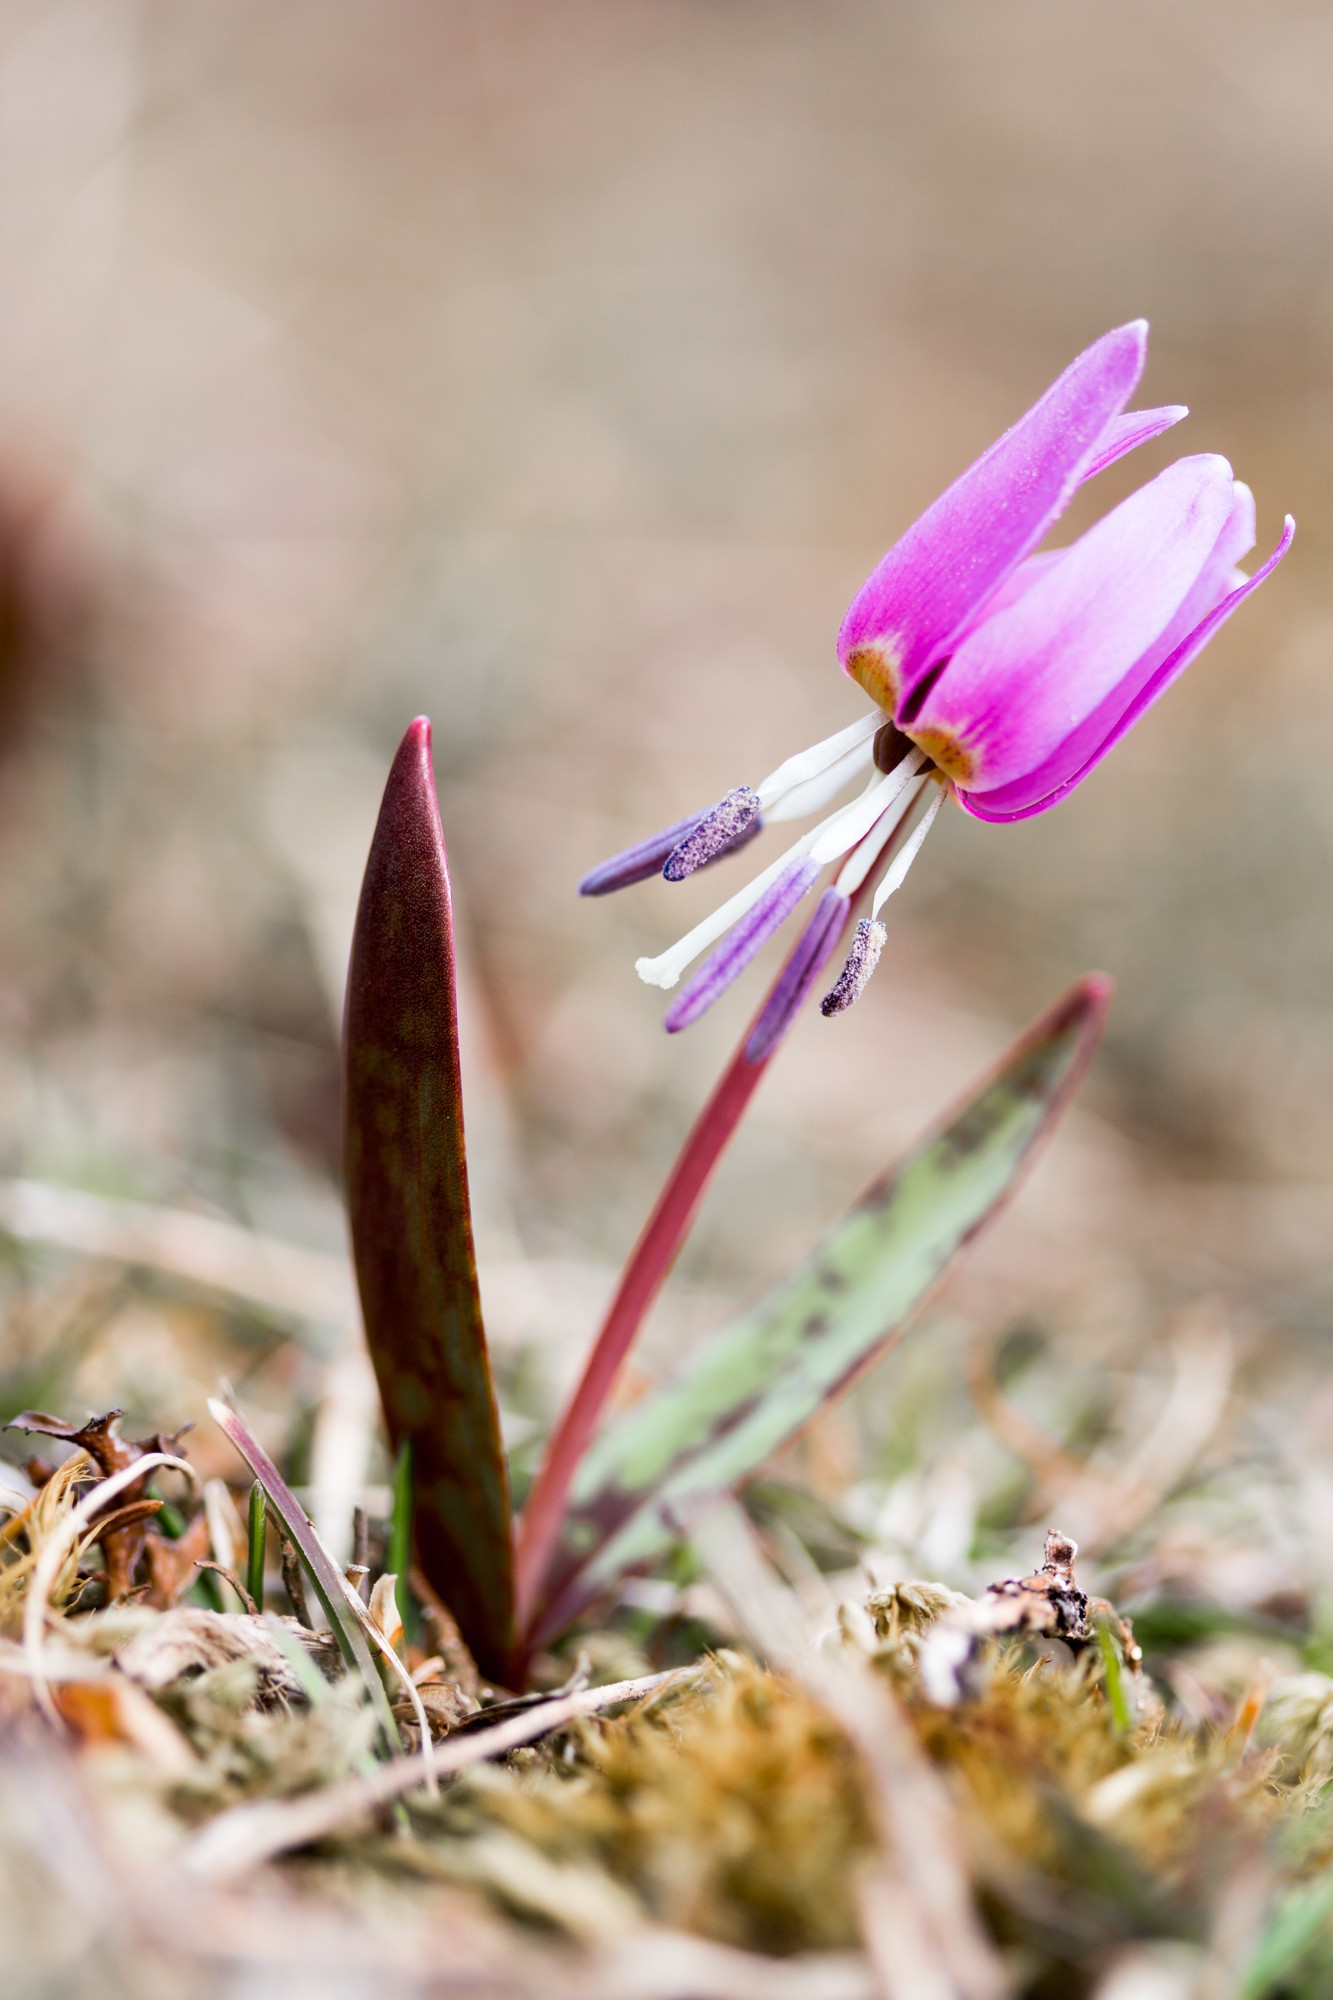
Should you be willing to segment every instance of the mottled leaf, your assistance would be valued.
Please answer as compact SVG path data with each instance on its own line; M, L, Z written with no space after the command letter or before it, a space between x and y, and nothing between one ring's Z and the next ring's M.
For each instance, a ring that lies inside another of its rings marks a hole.
M393 1447L411 1444L416 1550L425 1575L451 1610L484 1675L503 1680L509 1671L514 1628L510 1496L479 1301L468 1196L455 1005L452 909L444 844L431 769L429 723L421 717L408 728L390 773L363 883L349 970L345 1028L347 1206L365 1326Z
M1287 1889L1270 1909L1256 1948L1234 1989L1240 2000L1287 2000L1311 2000L1328 1991L1323 1979L1327 1976L1333 1918L1333 1882L1326 1873Z
M756 1470L884 1349L1012 1188L1038 1142L1067 1103L1096 1042L1109 999L1109 983L1091 976L1074 987L1011 1051L997 1072L950 1122L925 1138L836 1225L797 1270L744 1315L705 1344L672 1382L611 1421L583 1459L531 1634L533 1645L549 1638L626 1573L656 1561L710 1503Z

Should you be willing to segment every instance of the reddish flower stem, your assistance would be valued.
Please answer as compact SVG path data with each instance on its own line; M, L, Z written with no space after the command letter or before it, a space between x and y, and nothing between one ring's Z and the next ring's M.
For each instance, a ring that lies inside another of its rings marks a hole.
M561 1522L570 1485L625 1358L650 1307L663 1286L720 1160L772 1056L751 1065L743 1051L751 1030L748 1026L744 1038L694 1125L626 1265L583 1374L552 1435L518 1523L515 1577L519 1631L526 1629Z
M717 1167L759 1083L781 1042L756 1062L746 1061L745 1048L763 1010L762 1006L747 1027L728 1066L694 1124L627 1263L579 1383L555 1427L517 1526L515 1557L516 1624L520 1635L528 1632L539 1603L547 1565L558 1538L570 1487L623 1363L650 1308L668 1276ZM864 885L847 914L854 917L867 891Z

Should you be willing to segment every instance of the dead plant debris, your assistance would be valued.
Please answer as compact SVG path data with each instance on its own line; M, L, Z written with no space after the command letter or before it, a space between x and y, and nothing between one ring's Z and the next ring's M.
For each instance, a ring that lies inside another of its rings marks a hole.
M5 1739L68 1761L99 1863L139 1882L117 1919L120 1951L144 1936L143 1879L199 1897L215 1871L190 1859L231 1845L217 1872L238 1910L260 1895L313 1937L338 1909L430 1926L442 1910L463 1911L512 1971L515 1994L539 1944L552 1970L582 1964L588 1993L636 1941L691 1936L724 1953L705 1965L720 1994L737 1970L787 1962L837 1991L872 1994L884 1966L883 1926L868 1924L894 1892L864 1755L811 1682L774 1669L719 1639L692 1677L629 1681L598 1714L597 1661L634 1665L625 1631L589 1632L568 1685L530 1701L495 1697L433 1647L438 1617L409 1643L398 1626L391 1580L368 1575L370 1606L416 1680L415 1701L386 1681L401 1742L392 1766L377 1761L377 1713L326 1627L314 1630L272 1547L262 1610L220 1609L200 1601L217 1545L208 1521L235 1522L243 1493L180 1502L166 1532L153 1474L91 1519L51 1589L41 1652L63 1746L36 1719L19 1636L32 1569L78 1501L170 1440L122 1440L115 1412L78 1426L28 1412L22 1427L68 1447L63 1464L33 1467L32 1493L0 1527L0 1681ZM1333 1854L1333 1680L1318 1671L1253 1673L1202 1720L1152 1681L1129 1621L1079 1583L1074 1541L1052 1530L1035 1571L1002 1578L974 1597L924 1579L846 1591L836 1630L821 1640L850 1672L886 1676L917 1745L944 1779L964 1867L1014 1996L1088 1995L1130 1944L1203 1966L1241 1883L1251 1884L1246 1950L1298 1970L1323 1964L1333 1905L1320 1886ZM425 1795L422 1758L459 1744L440 1795ZM74 1894L55 1858L30 1858L47 1896ZM1271 1983L1246 1994L1315 1996L1318 1986ZM384 1548L375 1523L358 1552ZM767 1991L759 1971L734 1991Z

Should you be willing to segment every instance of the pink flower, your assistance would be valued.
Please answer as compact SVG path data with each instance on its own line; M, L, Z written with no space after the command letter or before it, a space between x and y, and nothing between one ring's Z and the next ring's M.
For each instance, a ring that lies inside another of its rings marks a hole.
M832 950L853 896L876 865L888 864L823 1011L839 1012L860 993L885 941L878 910L901 881L945 795L982 820L1010 821L1048 810L1079 785L1285 555L1295 529L1289 516L1274 554L1248 579L1236 566L1255 544L1254 499L1221 456L1184 457L1125 500L1066 550L1033 553L1081 483L1188 414L1182 407L1123 414L1144 367L1148 327L1139 320L1106 335L1077 358L1031 409L940 496L883 558L854 599L839 633L838 660L876 706L861 721L784 763L757 787L738 786L717 806L606 864L581 884L583 893L600 894L657 870L677 880L750 839L760 823L816 811L861 777L866 789L817 825L717 913L661 957L637 963L642 978L670 988L700 950L723 940L667 1012L668 1029L687 1026L739 973L830 864L840 864L752 1042L756 1060L772 1048Z

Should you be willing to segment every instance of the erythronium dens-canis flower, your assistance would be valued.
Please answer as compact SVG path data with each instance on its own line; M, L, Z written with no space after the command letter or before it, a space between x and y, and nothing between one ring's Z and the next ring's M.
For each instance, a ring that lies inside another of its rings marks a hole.
M773 1050L831 957L856 897L878 868L868 916L859 919L843 966L821 1003L825 1015L844 1011L862 992L886 941L879 911L903 880L946 796L978 819L1005 823L1049 810L1080 784L1287 553L1295 527L1289 515L1274 554L1249 578L1236 567L1255 543L1254 498L1220 455L1183 457L1120 503L1067 549L1032 553L1082 483L1188 414L1181 406L1125 413L1146 361L1147 323L1139 320L1104 335L1073 362L1036 404L936 500L883 558L852 601L838 637L838 661L874 704L866 715L710 807L615 857L584 878L580 893L598 896L659 873L676 882L747 844L764 825L819 813L861 779L863 789L830 812L668 951L636 963L642 979L669 990L698 955L715 947L667 1009L668 1031L689 1026L729 986L829 868L836 868L751 1034L746 1054L756 1063Z

